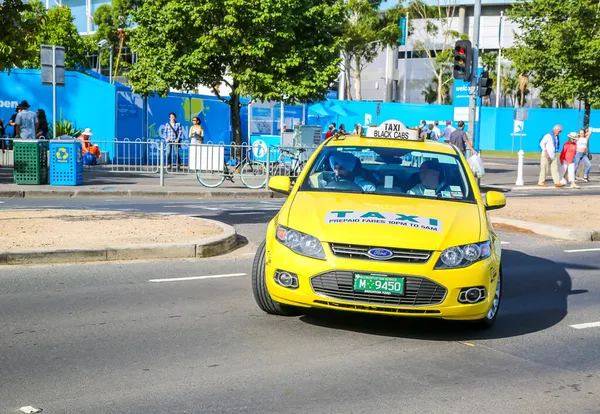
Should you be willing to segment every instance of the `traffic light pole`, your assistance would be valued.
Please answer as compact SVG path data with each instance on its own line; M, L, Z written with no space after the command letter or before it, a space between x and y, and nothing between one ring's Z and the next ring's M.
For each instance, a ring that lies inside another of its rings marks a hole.
M478 130L476 127L476 122L477 100L479 88L478 85L478 71L480 27L481 7L481 0L475 0L474 15L473 41L472 56L472 67L471 82L469 106L468 123L469 132L471 142L476 151L479 151L479 138Z

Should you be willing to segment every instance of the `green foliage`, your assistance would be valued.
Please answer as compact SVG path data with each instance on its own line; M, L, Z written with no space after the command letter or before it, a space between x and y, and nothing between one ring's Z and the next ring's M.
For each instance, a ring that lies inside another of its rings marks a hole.
M508 12L509 19L518 24L521 30L515 34L515 47L510 55L521 73L535 75L535 84L543 89L545 98L563 102L576 98L584 101L586 112L583 125L588 126L591 105L600 104L600 72L597 67L600 60L600 14L598 10L598 1L584 0L553 1L543 0L518 0Z
M131 47L139 56L128 76L135 92L145 95L159 94L165 96L171 88L192 90L200 84L214 87L224 82L232 89L229 99L222 97L215 88L214 93L231 106L235 142L241 142L240 105L239 96L249 96L260 101L281 100L290 103L324 99L329 86L338 75L338 57L342 31L343 5L335 0L208 0L201 2L190 0L146 0L134 15L135 22L138 26L131 36Z
M21 0L3 0L0 4L0 71L9 70L14 67L21 67L23 63L32 57L31 45L36 44L36 36L45 20L44 14L35 13L36 5L32 3Z
M382 0L349 0L345 5L345 18L343 28L344 32L343 36L342 51L346 64L351 67L346 69L347 74L352 68L355 76L357 99L361 100L361 73L365 66L374 61L380 50L387 46L396 45L400 35L399 18L406 14L404 9L397 7L390 9L383 13L377 11Z
M445 91L449 86L453 80L451 70L453 63L453 51L455 41L459 39L466 39L469 37L451 29L451 24L456 12L456 4L451 4L430 6L419 0L415 0L410 3L409 8L412 16L421 20L422 26L416 29L424 40L418 41L414 44L414 53L428 59L430 68L433 72L434 78L433 82L436 86L437 96L435 101L439 104L443 104L447 102L448 98ZM441 46L437 37L441 37L442 41Z
M39 0L35 0L30 3L33 9L29 13L32 18L36 16L45 16L44 22L40 26L34 41L28 47L30 54L29 59L23 63L23 67L28 68L40 68L40 49L42 44L62 46L65 47L65 63L67 70L77 70L82 71L88 68L89 64L86 56L90 52L89 43L81 38L74 23L74 18L68 6L56 6L46 11L43 3Z
M77 128L76 122L71 122L63 118L62 108L59 114L59 118L57 122L56 134L54 134L54 126L49 122L49 135L55 138L60 136L67 135L73 137L77 137L83 133L81 129Z
M125 30L127 34L135 25L133 21L133 15L137 9L141 6L143 0L113 0L111 4L104 4L98 7L94 14L94 24L98 27L93 37L96 44L103 39L108 41L107 48L100 52L101 65L105 66L109 65L109 60L110 54L109 47L112 46L115 60L121 44L120 30ZM128 47L129 38L125 35L123 47Z

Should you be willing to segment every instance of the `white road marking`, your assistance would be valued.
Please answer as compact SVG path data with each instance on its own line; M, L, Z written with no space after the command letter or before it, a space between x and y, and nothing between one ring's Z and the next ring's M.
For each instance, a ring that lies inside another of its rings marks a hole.
M159 279L152 279L148 281L150 282L156 283L167 282L187 281L194 280L199 280L219 278L235 277L246 276L246 273L236 273L232 274L210 275L206 276L186 277L181 278Z
M511 243L509 242L505 241L501 241L502 246L503 245L507 245Z
M264 214L261 212L235 212L231 213L228 214L232 215L249 215Z
M587 252L600 251L600 248L591 248L589 249L580 249L568 250L564 250L564 252L570 253Z
M596 327L600 327L600 322L593 322L589 323L584 323L580 324L570 325L572 328L579 329L583 329Z

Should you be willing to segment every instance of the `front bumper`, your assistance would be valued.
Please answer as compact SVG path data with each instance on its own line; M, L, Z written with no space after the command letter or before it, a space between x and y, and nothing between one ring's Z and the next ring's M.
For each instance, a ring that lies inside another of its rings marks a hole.
M359 312L442 318L446 319L471 320L483 318L490 308L494 295L500 264L500 258L491 256L466 268L457 269L433 270L441 252L435 252L426 264L409 264L371 260L351 259L334 256L328 246L324 245L327 258L325 261L304 257L293 252L274 239L267 244L266 257L266 282L269 293L273 299L279 303L302 307L326 308ZM392 296L372 294L368 295L353 292L351 281L354 273L374 273L406 277L406 290L403 296ZM475 304L464 304L457 301L461 289L474 286L484 287L487 292L486 298ZM276 271L284 271L297 274L299 286L293 289L283 287L276 283L274 277Z

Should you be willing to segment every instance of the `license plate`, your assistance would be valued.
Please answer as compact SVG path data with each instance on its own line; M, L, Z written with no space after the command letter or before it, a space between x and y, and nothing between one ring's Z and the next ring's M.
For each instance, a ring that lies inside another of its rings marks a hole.
M391 277L379 275L355 274L354 277L354 291L360 291L368 293L374 293L387 295L394 294L403 295L404 291L405 279L402 277Z

